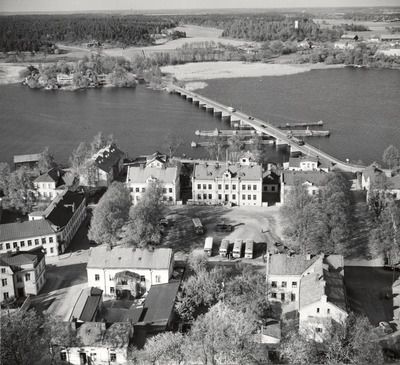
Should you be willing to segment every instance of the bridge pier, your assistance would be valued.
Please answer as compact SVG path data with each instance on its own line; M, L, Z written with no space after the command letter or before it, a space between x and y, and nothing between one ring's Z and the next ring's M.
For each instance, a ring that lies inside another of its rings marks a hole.
M198 105L199 104L199 100L194 98L193 98L192 102L194 105Z
M213 112L214 111L214 107L208 106L210 105L205 105L205 108L206 112Z
M280 146L284 146L289 144L287 142L282 140L278 138L277 137L275 143L277 147Z

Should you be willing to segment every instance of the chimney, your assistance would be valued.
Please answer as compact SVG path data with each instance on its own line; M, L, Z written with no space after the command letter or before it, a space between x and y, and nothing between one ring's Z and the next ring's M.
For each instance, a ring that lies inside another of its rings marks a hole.
M321 302L327 302L327 295L323 294L322 296L321 294Z
M310 254L306 254L306 260L309 260L307 261L311 260L312 255Z

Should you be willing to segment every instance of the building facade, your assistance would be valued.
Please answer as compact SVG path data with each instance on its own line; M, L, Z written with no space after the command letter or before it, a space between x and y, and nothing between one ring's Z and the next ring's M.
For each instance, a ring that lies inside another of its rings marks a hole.
M193 201L197 204L225 204L230 203L234 205L257 206L262 206L263 179L262 166L257 164L243 165L240 163L233 164L225 163L204 163L195 165L192 180L192 195Z
M142 195L146 190L151 182L159 181L163 183L163 198L166 203L175 204L180 198L180 166L168 166L166 162L160 158L158 156L146 164L142 164L139 166L128 166L127 177L126 183L130 192L132 198L132 202L135 206L140 199Z
M0 264L1 294L1 302L14 298L25 297L30 294L35 295L39 293L46 281L46 268L44 252L40 248L32 251L25 251L11 252L0 255Z
M168 283L173 271L174 263L172 249L167 248L149 249L137 249L130 247L124 247L118 246L111 248L105 245L91 249L87 266L88 286L94 287L103 290L104 295L115 297L135 297L140 295L149 290L152 285Z

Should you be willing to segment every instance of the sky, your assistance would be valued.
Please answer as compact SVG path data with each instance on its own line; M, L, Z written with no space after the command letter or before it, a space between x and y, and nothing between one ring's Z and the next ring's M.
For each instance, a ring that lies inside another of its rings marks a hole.
M396 6L400 6L400 0L146 0L42 0L0 0L0 12L40 12L73 11L134 10L152 10L175 9L224 9L247 8L279 8L322 7L343 7Z

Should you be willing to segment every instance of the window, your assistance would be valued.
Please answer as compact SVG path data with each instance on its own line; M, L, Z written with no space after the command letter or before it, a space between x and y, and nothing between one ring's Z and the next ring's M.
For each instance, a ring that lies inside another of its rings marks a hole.
M4 292L3 295L4 300L8 299L9 297L9 293L8 292Z
M207 198L207 194L203 194L203 199L206 200Z
M147 191L146 190L143 186L142 191L143 192Z
M250 193L247 197L248 200L251 200L251 196Z
M3 279L1 280L2 282L2 286L7 286L7 279Z
M320 311L320 308L317 308L317 313L321 312Z
M251 190L251 185L247 185L247 189L250 190Z
M166 188L163 188L162 191L165 195L166 192Z
M139 186L138 188L137 186L135 190L138 194L140 191Z
M208 189L211 190L212 189L212 185L210 184L208 184Z
M160 283L161 281L161 276L160 275L156 275L155 277L155 281L156 283Z
M285 293L281 293L281 301L285 301Z
M291 301L295 301L296 299L296 295L292 293L291 296Z
M16 279L17 277L17 282L19 283L23 281L21 276L17 275Z
M293 282L292 283L292 288L297 288L297 282L295 281Z
M257 200L257 196L255 195L253 195L253 200Z
M212 199L212 194L208 194L208 199Z
M330 309L328 307L327 312L327 314L330 314Z
M99 274L95 274L95 281L99 281L100 279L100 275Z
M42 244L46 244L46 238L42 238Z
M242 185L242 190L246 190L246 185Z
M225 190L228 190L229 189L229 185L225 184Z
M39 245L39 239L35 239L35 245Z
M206 184L203 184L203 190L207 189L206 188Z
M25 245L25 241L20 241L20 247L24 247Z
M197 197L200 201L201 199L201 194L198 194Z
M218 190L221 190L222 188L222 184L218 184Z
M282 281L281 286L283 287L281 288L286 288L287 286L287 282L286 281Z
M236 190L236 184L233 184L232 186L232 190Z
M17 248L17 242L13 242L13 248Z
M197 184L197 188L200 189L201 189L201 184Z
M271 287L276 288L277 286L277 281L272 281L271 283Z
M145 283L146 281L146 280L145 276L141 275L140 278L141 283Z
M171 201L174 199L171 197L169 197L168 200Z
M90 353L90 358L91 356L92 361L96 361L97 357L97 354L95 353Z
M322 328L318 327L316 329L317 334L318 333L322 333L323 332Z
M32 244L32 240L28 240L27 243L28 241L28 246L31 246Z
M128 283L126 279L119 279L118 282L120 285L127 285Z
M129 191L132 193L133 192L133 188L131 187L130 186Z
M253 185L253 190L257 190L257 185Z
M67 361L67 353L65 352L60 352L60 357L61 361Z
M110 294L114 294L115 292L115 288L114 287L110 287Z
M110 353L110 361L112 362L116 362L116 354L114 353Z
M25 276L25 281L30 281L30 273L26 273Z
M6 243L6 249L10 249L10 243Z
M275 188L277 187L273 186L271 187L271 191L275 191Z
M218 199L221 200L222 200L222 194L218 194Z
M50 249L50 253L54 253L54 248L52 246Z
M276 299L277 297L277 293L273 292L271 293L271 297Z
M232 194L232 199L235 200L236 200L236 194Z
M1 268L1 272L3 275L6 271L6 269L5 268Z
M246 197L243 193L242 198L243 201L244 199L245 201Z

